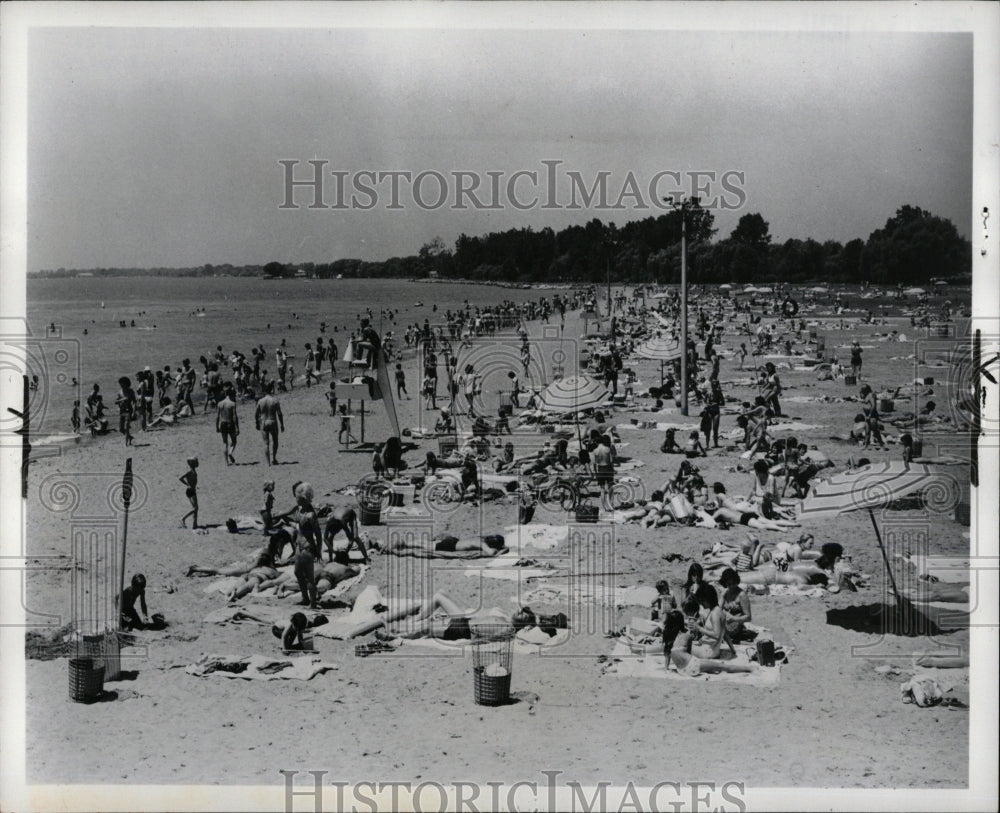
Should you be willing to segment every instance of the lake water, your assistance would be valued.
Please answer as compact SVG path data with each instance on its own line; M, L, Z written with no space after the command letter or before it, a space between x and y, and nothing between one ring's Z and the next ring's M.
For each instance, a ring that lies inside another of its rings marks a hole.
M31 334L40 340L31 344L32 370L43 370L39 391L32 401L33 420L37 433L68 433L73 399L85 399L94 382L99 382L107 404L112 404L119 375L131 377L148 364L153 370L169 365L176 370L185 357L199 370L198 356L210 354L220 344L227 354L235 348L248 355L251 347L262 344L268 352L268 368L273 375L274 349L284 338L298 373L304 371L304 342L316 343L322 321L343 354L345 339L367 307L375 312L375 327L383 333L393 329L400 337L407 324L442 318L444 310L461 307L466 300L479 305L536 299L554 292L454 283L421 283L392 279L298 280L265 280L258 278L118 278L31 279L27 281L27 314ZM400 310L395 323L378 321L380 309ZM136 327L120 328L120 321L135 322ZM71 386L75 376L80 387ZM54 322L56 333L47 328ZM439 315L431 310L437 303Z
M190 358L196 369L199 355L209 355L220 344L227 354L235 348L249 355L250 347L263 343L273 375L274 348L284 339L290 352L299 357L293 363L298 373L303 372L304 342L315 342L322 321L343 353L345 333L356 327L358 316L370 307L376 314L376 329L401 333L407 324L440 317L431 310L435 303L440 311L461 307L466 300L481 305L511 300L521 302L552 295L554 290L530 290L457 283L421 283L394 279L268 280L257 278L94 278L27 281L28 322L33 337L30 368L41 371L39 392L32 397L33 426L39 434L68 432L72 400L86 397L95 381L100 383L107 403L113 402L119 375L133 376L145 366L179 368L182 358ZM847 307L872 308L877 315L886 306L894 317L913 304L884 299L863 300L856 288L842 300ZM934 304L949 298L959 307L968 305L969 288L935 291ZM385 307L400 310L395 322L379 322L378 312ZM894 319L892 326L911 333L907 319ZM816 312L830 314L830 305L824 301ZM568 318L566 336L577 335ZM120 320L136 323L136 327L119 327ZM54 334L47 330L51 322L57 327Z

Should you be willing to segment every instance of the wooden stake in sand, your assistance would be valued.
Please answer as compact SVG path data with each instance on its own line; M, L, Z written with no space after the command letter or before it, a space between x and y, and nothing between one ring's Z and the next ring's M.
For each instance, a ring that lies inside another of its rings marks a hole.
M29 392L29 379L27 375L23 375L23 406L21 411L8 407L7 411L22 420L22 427L15 432L22 435L22 442L21 481L22 487L22 499L27 499L28 493L28 475L29 457L31 449L30 442Z
M133 484L132 459L131 457L126 460L126 465L122 483L122 496L124 508L120 577L118 597L124 592L127 540L129 508L132 496ZM115 629L120 625L120 610L119 617Z

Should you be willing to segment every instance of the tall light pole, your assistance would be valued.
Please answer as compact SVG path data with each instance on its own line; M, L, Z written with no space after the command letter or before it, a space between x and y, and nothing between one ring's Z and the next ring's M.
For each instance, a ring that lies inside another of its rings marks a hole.
M682 351L681 360L681 414L687 416L689 410L688 391L688 318L686 251L686 211L691 202L685 198L676 201L672 196L665 198L665 202L681 212L682 224L681 255L681 288L680 295L681 347Z

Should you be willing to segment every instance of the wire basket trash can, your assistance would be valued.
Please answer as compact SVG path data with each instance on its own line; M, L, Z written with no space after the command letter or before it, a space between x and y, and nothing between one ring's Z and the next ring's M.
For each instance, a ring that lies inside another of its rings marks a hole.
M76 702L92 702L100 698L103 693L104 673L104 663L90 658L72 658L69 662L69 697Z
M509 703L512 669L512 648L514 636L513 626L509 624L482 624L471 627L474 687L474 700L477 705L497 706Z

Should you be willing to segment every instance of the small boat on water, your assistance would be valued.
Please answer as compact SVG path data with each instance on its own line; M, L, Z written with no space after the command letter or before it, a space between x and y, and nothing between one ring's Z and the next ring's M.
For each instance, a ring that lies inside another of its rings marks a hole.
M413 305L413 307L423 307L424 302L415 302Z

